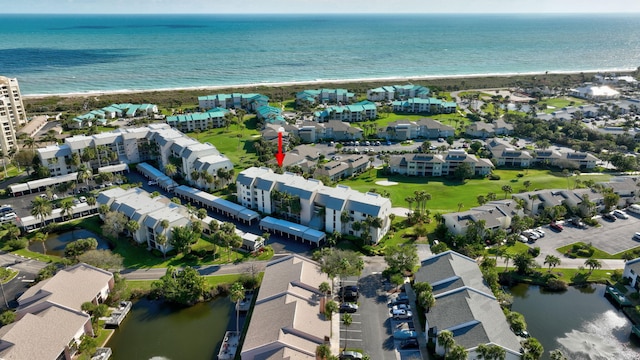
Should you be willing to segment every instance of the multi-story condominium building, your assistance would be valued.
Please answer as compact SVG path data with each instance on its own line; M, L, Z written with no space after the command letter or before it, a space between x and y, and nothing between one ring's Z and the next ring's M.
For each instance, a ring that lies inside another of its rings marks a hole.
M453 127L445 125L435 120L428 118L424 118L415 122L407 120L400 120L388 123L386 127L378 129L378 136L391 140L402 141L411 139L424 138L429 139L446 138L454 135L455 131Z
M471 168L475 175L480 176L484 176L489 174L494 166L490 160L477 157L466 153L464 150L459 149L455 150L451 150L444 154L435 154L431 153L423 154L410 154L399 156L392 156L390 163L390 170L392 173L416 176L442 176L453 175L457 167L462 163L467 163Z
M466 134L473 137L482 138L492 137L498 135L509 135L513 133L513 125L506 123L504 120L500 119L490 123L486 123L481 121L475 122L467 126L465 130Z
M104 108L92 111L74 118L70 123L70 127L78 129L91 126L95 123L102 125L105 125L109 119L124 118L131 118L139 116L155 116L153 115L159 112L157 106L153 104L135 104L124 103L120 104L113 104Z
M373 89L367 90L367 99L371 101L384 101L403 100L413 98L420 98L425 99L430 96L430 90L423 86L407 84L408 85L398 85L384 86Z
M214 108L235 109L243 109L247 111L254 112L261 106L267 106L269 98L267 96L259 94L253 94L233 93L231 94L221 94L202 96L198 97L199 107L201 111Z
M543 150L537 150L533 153L526 150L516 149L511 145L499 139L495 138L487 141L486 148L491 152L492 158L497 166L505 166L526 168L538 164L544 164L552 166L569 167L568 165L572 165L581 169L593 169L599 159L590 153L582 152L562 152L547 149Z
M81 263L60 271L53 277L42 281L27 289L17 300L16 321L4 327L0 335L0 359L26 359L71 360L77 354L78 348L84 336L95 336L90 316L82 310L82 303L90 302L96 305L104 301L114 286L113 273Z
M267 106L261 106L256 109L256 114L257 118L261 120L265 123L272 124L282 124L286 123L286 121L282 114L282 110L276 107L265 105Z
M176 170L192 183L211 188L215 187L216 183L205 184L201 181L193 179L194 171L209 173L216 180L218 169L232 170L233 165L229 159L224 156L211 144L202 144L165 124L151 124L147 127L123 129L89 136L81 135L66 138L64 144L54 145L43 148L37 149L37 153L43 165L48 168L52 176L63 175L77 171L79 165L84 164L99 172L102 167L123 163L129 164L152 160L156 160L161 169L170 163L176 166Z
M0 76L0 129L1 133L0 138L0 148L6 156L11 148L17 148L16 131L21 127L27 123L27 119L17 79Z
M337 106L330 106L321 111L314 112L314 120L320 122L325 122L331 120L337 120L349 122L357 122L377 119L377 108L375 103L366 100L351 105Z
M434 98L410 98L406 100L393 101L392 104L394 112L403 113L421 113L430 114L453 113L456 111L457 105L455 102L449 102Z
M314 90L306 90L296 93L296 102L306 101L312 104L336 103L344 104L348 104L352 102L355 98L355 94L350 92L345 89L318 89Z
M253 167L243 171L239 174L236 182L237 190L237 201L243 206L267 214L271 214L311 228L331 233L335 231L344 234L369 237L371 242L376 243L386 234L390 226L389 216L391 208L391 201L378 194L358 192L345 186L327 187L320 180L308 179L290 173L276 174L271 169ZM354 230L352 226L356 221L362 225L358 230Z
M167 116L166 119L167 124L183 132L191 132L197 130L203 131L214 128L225 127L225 115L230 111L222 108L214 108L204 112L199 112L181 115Z
M455 344L463 347L468 353L468 359L475 359L479 357L479 345L493 345L502 349L502 359L509 360L517 360L522 358L522 347L519 339L510 328L499 302L486 282L476 260L452 251L447 251L422 260L420 268L415 276L416 283L428 283L433 289L433 293L437 305L425 312L425 330L428 341L435 344L435 353L441 356L445 355L447 348L437 341L438 335L445 330L451 331Z

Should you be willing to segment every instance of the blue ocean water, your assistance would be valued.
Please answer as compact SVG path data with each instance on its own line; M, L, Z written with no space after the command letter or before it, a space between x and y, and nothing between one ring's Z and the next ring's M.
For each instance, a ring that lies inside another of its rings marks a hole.
M438 15L77 15L0 15L0 75L18 78L23 94L29 95L182 88L321 80L527 73L636 69L640 64L640 15Z

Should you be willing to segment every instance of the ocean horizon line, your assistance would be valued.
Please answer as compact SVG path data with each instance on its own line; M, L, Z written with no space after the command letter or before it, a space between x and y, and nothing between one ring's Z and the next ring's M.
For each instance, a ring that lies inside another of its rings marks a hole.
M126 89L104 90L91 90L79 92L59 93L21 94L25 98L68 97L77 97L107 95L178 91L216 90L234 88L240 89L258 87L285 87L299 85L318 85L334 83L350 83L359 82L366 83L384 81L436 80L441 79L459 79L470 78L499 77L549 75L562 75L560 74L573 75L583 73L587 73L591 74L598 73L627 72L635 71L637 68L611 68L607 69L573 70L538 71L524 72L492 73L464 74L400 76L352 78L304 80L247 83L220 85L208 85L181 87L171 87L147 89Z

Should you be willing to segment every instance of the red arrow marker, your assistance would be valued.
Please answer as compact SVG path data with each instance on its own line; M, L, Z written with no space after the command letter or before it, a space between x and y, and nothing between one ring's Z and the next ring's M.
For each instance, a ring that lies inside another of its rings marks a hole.
M279 167L282 167L284 158L285 158L285 154L282 151L282 132L278 132L278 153L275 154L276 159Z

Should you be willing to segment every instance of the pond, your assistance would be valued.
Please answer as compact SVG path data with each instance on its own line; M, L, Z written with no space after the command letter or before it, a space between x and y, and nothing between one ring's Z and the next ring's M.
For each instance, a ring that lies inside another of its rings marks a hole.
M109 245L107 241L94 233L84 229L77 229L59 233L54 233L50 234L45 242L46 251L47 255L64 256L64 251L67 244L76 240L90 238L95 238L98 242L98 249L109 249ZM29 250L34 252L43 253L42 243L34 241L29 244Z
M113 351L113 360L135 359L140 360L177 360L181 359L200 360L209 360L217 358L217 352L226 331L235 329L235 312L233 303L226 297L184 308L170 305L160 301L141 299L134 304L130 313L113 335L107 344Z
M630 341L631 323L622 311L615 308L604 296L605 286L601 285L592 285L582 288L569 287L568 291L560 292L545 292L540 287L521 284L510 289L514 299L512 310L524 314L530 334L541 342L545 350L544 359L549 359L549 352L555 349L560 349L568 359L577 360L607 360L611 359L624 360L638 359L640 355L640 348L637 341Z

